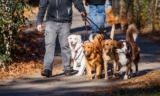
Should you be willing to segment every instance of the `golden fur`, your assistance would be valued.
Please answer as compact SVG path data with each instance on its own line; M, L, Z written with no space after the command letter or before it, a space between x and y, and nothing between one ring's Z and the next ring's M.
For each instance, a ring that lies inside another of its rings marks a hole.
M102 48L101 43L104 37L104 35L102 34L96 34L94 38L94 42L97 52L100 52L98 53L102 54Z
M117 67L117 63L118 57L116 53L115 52L115 46L117 45L117 41L116 40L106 39L108 40L103 40L101 44L102 44L103 50L102 59L103 57L104 65L105 79L108 79L108 71L107 73L108 65L109 63L113 63L114 67L114 71L113 72L111 67L111 71L113 76L117 76L116 71Z
M102 47L100 42L102 41L104 37L103 34L96 34L96 36L94 38L94 43L92 42L85 42L83 45L84 52L87 64L86 65L87 75L89 80L92 80L92 69L96 71L95 78L95 79L99 79L102 73L103 66L102 51Z
M121 11L121 16L116 15L112 12L112 8L110 5L106 10L106 15L107 19L106 17L106 22L112 25L115 24L120 24L121 25L121 29L122 31L126 31L127 27L126 29L128 23L131 22L132 18L131 12L128 12L126 15L126 9L123 8L122 13Z

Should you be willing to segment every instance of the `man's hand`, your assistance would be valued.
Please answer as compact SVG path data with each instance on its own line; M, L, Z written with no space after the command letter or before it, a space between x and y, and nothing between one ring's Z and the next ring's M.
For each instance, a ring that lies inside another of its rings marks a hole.
M87 14L83 12L80 12L82 18L86 16Z
M37 28L38 31L41 32L42 32L42 25L38 25Z
M88 15L86 13L82 12L80 12L82 20L85 21L86 18L84 18Z

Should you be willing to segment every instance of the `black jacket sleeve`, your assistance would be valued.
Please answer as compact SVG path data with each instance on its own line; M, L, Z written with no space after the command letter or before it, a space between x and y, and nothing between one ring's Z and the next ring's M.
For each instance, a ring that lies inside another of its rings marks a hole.
M86 11L83 4L82 0L71 0L73 1L76 8L76 10L77 8L79 12L84 12L86 15Z
M39 5L39 9L37 17L37 25L41 25L43 21L46 10L46 9L48 5L48 0L40 0Z

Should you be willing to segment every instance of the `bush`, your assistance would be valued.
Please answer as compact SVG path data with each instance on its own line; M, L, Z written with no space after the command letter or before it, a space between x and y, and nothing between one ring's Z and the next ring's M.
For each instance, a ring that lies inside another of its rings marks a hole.
M0 61L6 64L11 61L12 61L12 56L15 54L12 54L12 50L16 45L17 40L18 36L22 31L23 30L23 26L25 26L28 20L29 19L24 16L23 17L24 11L25 9L29 9L30 11L30 7L26 2L26 0L0 0Z

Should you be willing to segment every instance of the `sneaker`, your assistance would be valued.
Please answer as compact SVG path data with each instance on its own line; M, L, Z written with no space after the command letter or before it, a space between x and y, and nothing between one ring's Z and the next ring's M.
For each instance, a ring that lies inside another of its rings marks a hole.
M52 75L52 71L48 70L49 69L44 69L41 73L42 76L51 77Z
M65 70L64 72L65 76L71 76L71 70Z

